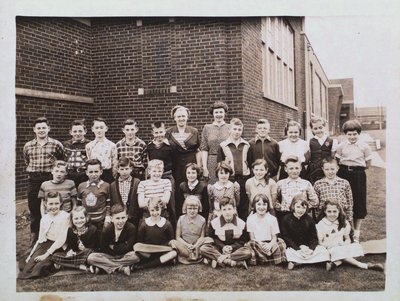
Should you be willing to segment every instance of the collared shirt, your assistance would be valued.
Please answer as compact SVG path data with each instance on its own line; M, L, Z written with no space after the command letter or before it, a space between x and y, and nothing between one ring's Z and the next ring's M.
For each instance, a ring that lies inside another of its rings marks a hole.
M23 155L26 166L27 166L26 171L29 172L51 172L53 164L56 160L60 160L64 159L64 149L62 145L59 141L52 138L48 137L46 141L43 145L39 144L36 138L32 140L27 142L24 146L23 151Z
M320 202L319 206L321 210L323 205L328 199L335 199L339 201L346 215L346 219L349 221L353 221L353 198L350 183L346 180L338 177L334 177L336 178L331 182L326 178L320 179L314 183L314 188Z
M270 201L271 199L272 201L272 195L276 195L277 193L277 186L276 182L272 179L269 179L269 180L267 184L264 180L263 182L258 181L254 176L246 181L245 186L246 193L248 197L249 201L249 205L250 207L253 199L256 195L261 193L266 195Z
M149 226L151 227L156 225L157 226L160 228L164 226L166 222L166 219L163 217L161 217L159 221L156 223L150 218L152 217L147 217L149 218L145 218L145 223Z
M65 160L67 163L67 169L70 170L77 171L81 171L82 167L84 167L87 160L86 150L85 148L86 144L90 142L88 139L84 138L82 140L78 141L71 139L64 142L63 141L65 156Z
M299 138L295 143L291 142L289 139L285 139L279 142L278 141L280 151L282 155L281 156L281 162L285 162L288 156L296 156L300 159L298 160L302 163L305 162L305 154L310 151L309 150L309 145L306 141Z
M118 178L118 182L120 194L121 196L122 202L126 205L128 198L131 186L132 177L130 175L129 178L125 180L123 180L120 178Z
M250 170L247 163L247 156L250 145L247 141L241 138L237 141L233 141L230 137L224 141L220 143L220 147L218 153L218 162L226 160L233 170L233 175L241 175L243 176L250 175Z
M314 135L313 138L315 138L321 146L323 145L328 137L328 135L324 134L320 139L318 136ZM336 139L332 139L333 143L332 141L332 147L331 151L334 152L336 152L338 145L338 141Z
M310 208L314 208L318 206L318 198L311 183L308 181L300 178L294 179L289 178L285 178L277 182L277 187L278 201L280 201L281 211L290 211L289 207L291 203L294 196L301 194L307 199Z
M255 160L260 159L265 159L268 164L268 170L271 176L272 177L276 176L280 165L280 161L281 155L278 142L270 137L266 137L265 139L261 139L258 135L248 143L250 144L248 160L248 166L252 166Z
M366 167L366 161L371 160L372 158L372 153L370 148L368 144L359 140L355 143L351 143L347 140L346 140L339 144L336 153L336 157L340 158L339 164L350 166L359 167Z
M263 216L259 216L255 213L248 216L246 224L247 224L247 230L250 234L251 231L254 234L255 240L262 242L263 241L271 241L273 235L276 235L280 233L278 223L276 218L268 212Z
M189 183L188 181L188 187L190 190L194 190L199 182L197 179L192 183Z
M210 210L214 210L214 214L217 216L220 216L220 208L219 204L222 198L225 197L235 200L235 204L237 208L240 201L240 187L238 183L237 182L231 183L233 182L229 181L224 185L223 185L218 182L212 185L208 185L208 190L209 200L212 207Z
M111 141L106 138L101 139L103 140L94 140L90 142L85 146L88 159L98 159L101 163L103 169L110 169L117 165L117 149L115 144Z
M245 222L239 218L235 216L233 217L232 221L228 222L221 216L216 218L211 221L211 226L214 231L215 235L218 239L227 244L233 244L236 240L241 239L244 233L246 226Z
M339 224L337 220L333 222L329 221L325 216L316 226L319 243L321 245L328 248L337 246L344 242L344 236L350 234L351 226L346 220L346 225L338 231L338 224Z
M139 168L144 170L146 163L146 156L145 151L146 147L146 143L142 140L135 136L135 140L132 144L128 144L125 137L116 143L117 152L118 154L118 158L125 157L129 158L132 161L135 168Z

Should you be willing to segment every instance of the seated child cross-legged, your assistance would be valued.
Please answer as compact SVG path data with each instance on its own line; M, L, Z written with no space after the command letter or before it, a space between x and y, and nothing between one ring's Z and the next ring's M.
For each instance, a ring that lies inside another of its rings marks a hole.
M269 213L273 209L270 205L270 201L265 194L258 194L253 198L252 205L252 212L247 219L247 231L249 232L250 240L248 244L254 252L251 263L255 265L257 260L259 264L271 262L278 264L286 261L285 252L286 247L285 243L282 239L277 237L279 233L279 226L276 217Z
M86 265L87 258L91 252L98 247L98 235L96 235L97 227L91 224L90 225L88 214L86 210L83 206L78 206L72 210L70 214L72 227L68 229L67 238L66 242L67 246L66 252L55 253L52 257L52 261L54 262L56 268L64 267L83 270L87 271L88 269Z
M60 192L49 192L45 198L45 203L48 213L44 215L40 221L40 226L38 239L35 244L26 260L25 261L26 263L22 271L18 276L19 279L25 279L36 278L45 275L45 270L52 266L51 258L53 253L61 248L65 243L70 222L69 213L60 210L62 203Z
M287 246L286 254L289 270L293 269L295 265L323 262L329 261L330 256L326 249L318 244L317 232L313 218L307 214L309 206L305 196L301 194L293 197L290 207L291 212L284 217L281 226L281 230L282 236Z
M112 205L111 212L111 224L104 228L101 235L100 244L100 249L101 253L92 253L88 256L87 261L89 265L93 265L95 268L91 267L91 272L98 273L103 270L108 274L119 272L126 275L130 275L130 266L140 261L140 259L133 250L134 243L136 242L136 228L134 225L127 221L128 217L124 206L120 204Z
M174 259L177 255L177 251L170 246L170 242L174 237L173 229L171 223L165 218L161 216L161 213L164 205L160 197L154 197L149 200L147 205L150 215L150 216L141 221L138 232L138 242L134 245L134 249L141 258L141 264L132 267L133 270L136 270L158 266Z
M176 240L171 240L171 245L178 250L178 261L185 264L196 263L200 262L202 258L199 253L199 249L202 244L207 242L209 243L213 241L210 237L205 238L206 219L198 213L202 211L202 205L199 198L194 195L188 195L184 202L182 210L184 214L178 219L176 231Z
M251 248L244 245L248 240L248 235L245 222L236 215L235 201L231 198L223 197L219 203L221 212L221 216L217 217L211 221L208 235L215 241L212 243L205 243L200 248L200 252L202 256L210 260L213 268L220 266L242 266L247 269L247 265L246 260L250 259L252 255Z
M316 225L318 236L319 244L326 248L330 255L330 261L326 265L326 269L330 270L334 267L341 265L343 261L363 269L371 269L380 271L384 271L383 265L378 263L363 263L355 259L354 257L363 256L363 250L360 244L356 242L352 243L349 236L351 227L348 221L346 221L344 212L339 202L336 199L326 200L321 213L322 220Z

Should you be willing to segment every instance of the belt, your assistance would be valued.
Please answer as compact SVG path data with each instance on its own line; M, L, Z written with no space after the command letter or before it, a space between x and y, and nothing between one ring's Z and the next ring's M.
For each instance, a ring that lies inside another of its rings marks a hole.
M340 164L340 168L341 168L348 171L363 171L367 168L364 167L358 166L351 166Z

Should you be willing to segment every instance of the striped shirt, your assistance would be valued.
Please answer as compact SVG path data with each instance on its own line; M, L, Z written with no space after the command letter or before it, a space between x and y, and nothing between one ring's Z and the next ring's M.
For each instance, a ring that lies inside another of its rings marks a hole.
M67 212L71 212L73 204L72 199L77 199L77 192L74 181L67 179L60 183L56 183L52 180L43 182L41 185L38 195L38 198L43 199L46 197L49 192L56 192L60 193L62 201L61 209Z
M29 141L24 145L23 152L24 161L27 166L26 171L29 172L51 172L53 164L56 160L64 160L64 150L62 145L59 141L52 138L48 137L44 145L40 145L36 139Z
M133 144L129 144L127 143L125 138L122 139L116 143L117 152L118 158L125 157L129 158L132 161L135 168L140 168L144 170L144 169L146 165L146 155L145 153L146 143L142 140L135 136L135 140Z
M138 190L137 193L139 194L143 193L146 200L150 199L154 197L163 197L165 192L171 192L172 188L170 180L166 179L161 179L157 182L150 179L150 180L141 181L138 186ZM147 204L142 204L146 206L140 206L141 204L138 205L143 208L143 207L147 207Z

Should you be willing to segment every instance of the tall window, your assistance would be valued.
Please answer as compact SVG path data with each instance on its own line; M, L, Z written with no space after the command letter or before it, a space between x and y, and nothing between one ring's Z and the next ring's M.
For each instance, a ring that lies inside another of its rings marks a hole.
M283 18L275 17L267 17L262 19L262 32L263 54L263 84L264 96L278 102L291 106L295 106L294 79L294 34L292 28L285 22Z

